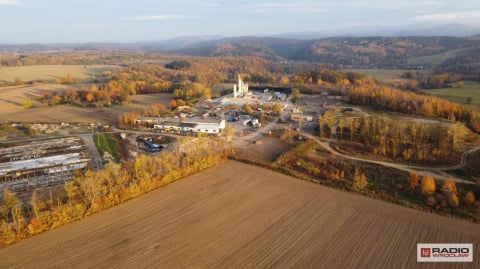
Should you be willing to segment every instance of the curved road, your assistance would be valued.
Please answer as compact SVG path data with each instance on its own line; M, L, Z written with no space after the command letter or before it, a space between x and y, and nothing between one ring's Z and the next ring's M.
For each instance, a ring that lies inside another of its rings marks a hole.
M352 160L370 163L377 164L387 167L389 167L408 172L415 172L421 176L431 176L437 179L445 180L447 179L451 179L459 183L474 184L473 182L467 181L463 179L458 178L444 172L444 171L463 167L466 163L466 156L471 153L480 150L480 147L476 147L466 152L462 155L462 159L460 163L454 166L445 168L433 168L413 166L395 163L380 161L370 160L362 158L356 157L351 156L343 154L335 150L330 146L328 142L323 142L317 137L313 135L304 133L304 135L314 140L331 153L337 156Z

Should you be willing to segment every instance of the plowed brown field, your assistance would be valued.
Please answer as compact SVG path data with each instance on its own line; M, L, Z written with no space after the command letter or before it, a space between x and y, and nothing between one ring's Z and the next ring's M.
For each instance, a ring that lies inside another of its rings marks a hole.
M480 240L480 225L413 210L306 182L264 169L231 161L223 164L81 221L34 237L0 250L0 268L266 268L480 268L480 257L478 247ZM463 242L474 243L475 263L416 264L416 242Z

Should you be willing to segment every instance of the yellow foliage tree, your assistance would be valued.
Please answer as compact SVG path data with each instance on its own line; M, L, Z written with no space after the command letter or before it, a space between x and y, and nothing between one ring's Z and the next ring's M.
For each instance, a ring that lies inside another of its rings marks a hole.
M421 190L422 194L429 196L433 195L435 192L436 187L434 178L430 176L425 176L422 178L421 185Z
M353 181L352 189L356 191L360 191L364 189L368 184L368 182L365 174L360 171L360 169L356 168L355 167L355 171Z
M442 186L442 192L443 192L448 195L451 194L457 194L456 182L451 179L447 179Z
M468 205L472 205L475 204L476 199L474 193L472 191L468 191L465 195L465 200Z
M450 205L451 206L455 208L459 206L459 201L458 196L454 193L450 193L448 201Z

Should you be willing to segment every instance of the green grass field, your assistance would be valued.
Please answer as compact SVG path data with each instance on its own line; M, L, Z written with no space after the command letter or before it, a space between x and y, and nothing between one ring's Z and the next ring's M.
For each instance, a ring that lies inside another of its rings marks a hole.
M408 64L415 65L436 65L440 64L447 55L450 52L443 52L438 54L426 56L416 57L408 59Z
M102 74L106 70L111 70L119 67L118 66L108 65L90 65L86 67L82 65L35 65L33 66L7 67L0 68L0 81L4 81L13 82L17 78L23 81L41 80L52 81L65 77L68 74L72 75L74 79L82 80L86 80Z
M469 106L473 107L480 111L480 83L471 81L466 81L464 88L448 88L442 89L424 90L425 93L429 95L435 96L449 100L458 103L462 104L466 104L467 97L472 97L472 102Z
M115 140L111 135L112 134L94 134L93 136L94 142L101 156L103 156L104 152L107 152L112 155L115 161L116 162L120 162L121 159L119 149L117 144Z

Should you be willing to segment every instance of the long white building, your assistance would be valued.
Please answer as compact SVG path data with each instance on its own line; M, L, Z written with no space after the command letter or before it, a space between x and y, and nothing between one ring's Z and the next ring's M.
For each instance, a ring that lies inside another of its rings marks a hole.
M147 123L155 129L168 132L196 133L213 134L220 134L225 128L225 119L211 119L189 118L184 119L176 118L147 117L139 117L136 121L137 124Z

